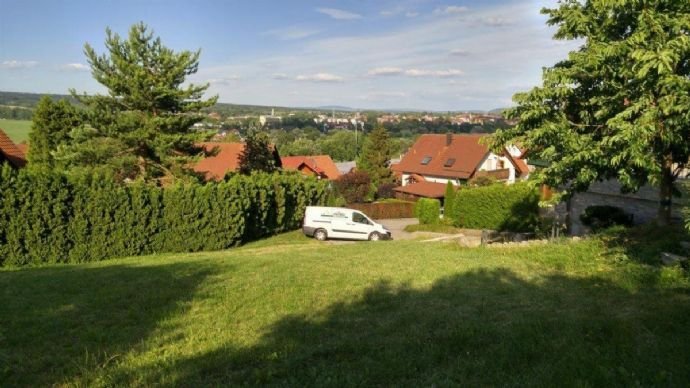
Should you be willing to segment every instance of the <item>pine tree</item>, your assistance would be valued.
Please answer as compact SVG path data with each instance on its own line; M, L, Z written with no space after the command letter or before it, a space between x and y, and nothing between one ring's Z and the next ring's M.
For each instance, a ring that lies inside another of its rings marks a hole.
M183 85L187 76L197 72L200 52L184 51L177 53L163 45L142 22L131 26L128 38L124 39L109 29L105 30L107 54L100 55L87 43L84 50L94 78L109 90L107 95L79 95L72 89L72 94L88 108L88 127L75 134L75 144L62 151L62 159L74 166L96 166L102 163L114 170L120 178L142 178L149 181L155 181L162 177L171 178L187 175L194 156L201 152L194 144L207 138L209 134L195 131L192 125L202 120L201 109L215 105L217 97L201 100L209 84L198 86L193 84Z
M270 139L267 133L257 130L250 130L245 141L245 146L239 158L239 173L249 175L254 171L273 172L277 170L281 165L280 160L275 149L270 143Z
M556 39L579 40L583 43L578 50L570 52L567 59L544 71L542 85L527 92L514 95L517 106L506 113L508 117L520 121L515 128L497 131L493 144L496 148L508 144L519 144L529 150L530 157L548 162L548 166L532 174L534 178L553 187L563 187L566 194L587 189L592 182L602 179L617 178L626 190L634 191L648 183L658 185L660 194L658 222L663 225L669 223L674 182L687 164L690 156L690 93L690 59L690 2L673 0L632 1L587 0L559 2L558 8L541 10L548 16L548 24L557 26Z
M52 154L62 145L66 145L71 141L70 133L73 129L81 127L82 123L82 118L80 112L71 104L65 100L60 100L55 102L48 96L43 96L39 102L34 113L32 122L31 131L29 135L30 142L30 146L28 154L29 166L34 167L47 167L51 168L55 167L55 160Z
M378 124L367 137L364 142L362 153L357 161L357 169L366 172L370 177L373 184L377 187L381 184L393 182L393 173L390 169L390 160L393 154L393 151L389 135L385 127Z

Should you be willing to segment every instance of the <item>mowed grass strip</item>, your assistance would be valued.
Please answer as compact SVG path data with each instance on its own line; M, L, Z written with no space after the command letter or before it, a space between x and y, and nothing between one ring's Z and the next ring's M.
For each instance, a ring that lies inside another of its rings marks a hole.
M9 386L212 386L216 385L309 386L464 386L509 385L567 386L642 385L687 386L690 382L690 285L684 269L658 267L640 261L623 247L612 249L599 239L527 247L462 249L452 244L405 242L318 243L295 232L223 252L151 256L80 265L53 266L0 271L0 381Z
M0 127L9 137L13 142L18 143L24 142L29 140L29 135L32 122L31 120L22 120L0 119Z

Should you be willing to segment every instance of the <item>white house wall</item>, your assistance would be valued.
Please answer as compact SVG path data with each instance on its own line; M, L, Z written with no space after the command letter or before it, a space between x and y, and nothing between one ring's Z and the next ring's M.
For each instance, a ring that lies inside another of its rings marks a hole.
M500 156L490 151L486 156L480 165L478 171L491 171L498 170L499 161L503 161L503 169L509 169L509 177L507 181L509 183L514 183L516 178L516 171L515 167L510 159L504 156Z

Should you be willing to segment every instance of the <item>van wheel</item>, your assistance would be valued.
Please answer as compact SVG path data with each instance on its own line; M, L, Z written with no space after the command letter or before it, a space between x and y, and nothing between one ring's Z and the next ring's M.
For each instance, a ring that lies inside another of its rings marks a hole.
M372 241L379 241L381 238L380 234L377 232L372 232L369 236L369 240Z
M314 238L319 241L323 241L327 240L327 232L323 229L319 229L314 232Z

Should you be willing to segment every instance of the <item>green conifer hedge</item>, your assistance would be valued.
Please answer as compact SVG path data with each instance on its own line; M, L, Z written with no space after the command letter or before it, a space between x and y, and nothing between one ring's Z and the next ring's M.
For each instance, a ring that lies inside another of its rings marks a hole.
M296 174L255 174L248 176L235 175L225 181L202 184L184 183L161 188L141 183L121 185L106 176L97 174L69 177L59 173L22 170L18 172L6 166L0 169L0 266L18 266L31 264L96 261L111 258L165 252L186 252L224 249L268 235L295 229L300 225L306 205L325 203L328 183Z
M498 184L484 187L468 188L462 188L456 192L451 212L444 215L452 220L454 225L462 228L481 229L504 230L518 232L534 231L538 222L539 208L539 196L537 191L525 182L510 185Z

